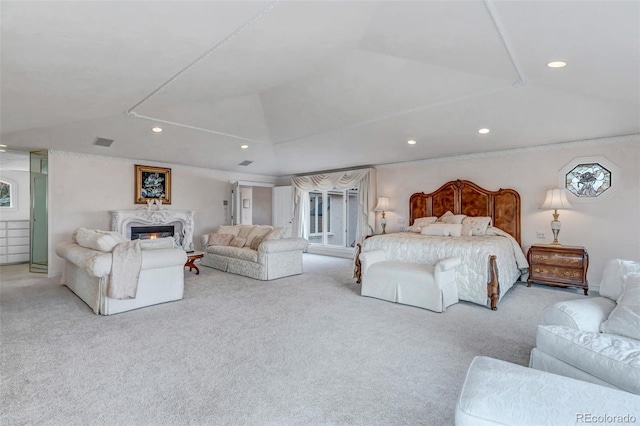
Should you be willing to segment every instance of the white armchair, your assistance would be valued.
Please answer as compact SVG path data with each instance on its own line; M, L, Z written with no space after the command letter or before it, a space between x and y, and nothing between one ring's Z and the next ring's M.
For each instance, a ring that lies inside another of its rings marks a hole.
M606 264L600 288L600 297L591 297L557 303L546 308L543 313L543 325L538 326L536 346L531 352L530 367L634 393L640 395L640 262L617 259L613 259Z
M184 289L184 267L187 257L183 249L173 248L172 238L146 241L142 247L140 268L135 298L123 299L108 297L108 289L112 272L114 255L112 251L116 245L126 241L113 232L84 230L79 234L74 233L73 241L62 242L56 246L56 254L66 260L61 283L66 286L94 310L95 314L110 315L156 304L183 299Z

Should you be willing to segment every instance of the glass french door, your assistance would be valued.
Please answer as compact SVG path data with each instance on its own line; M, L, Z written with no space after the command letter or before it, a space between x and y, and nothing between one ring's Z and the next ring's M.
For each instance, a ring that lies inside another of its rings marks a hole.
M334 189L327 191L313 191L309 193L310 200L309 213L309 240L310 244L339 247L353 247L355 243L355 237L357 221L357 189L346 190Z

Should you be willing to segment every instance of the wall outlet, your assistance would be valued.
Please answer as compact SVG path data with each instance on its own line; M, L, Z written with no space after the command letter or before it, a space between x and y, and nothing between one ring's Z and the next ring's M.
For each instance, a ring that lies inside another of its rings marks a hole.
M541 231L537 231L536 233L536 237L539 239L545 239L545 232Z

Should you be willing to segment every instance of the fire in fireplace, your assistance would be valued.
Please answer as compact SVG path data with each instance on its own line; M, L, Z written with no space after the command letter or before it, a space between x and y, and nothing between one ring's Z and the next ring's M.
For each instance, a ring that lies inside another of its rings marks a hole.
M131 227L131 240L140 239L154 239L174 236L174 226L169 225L165 226L155 226Z

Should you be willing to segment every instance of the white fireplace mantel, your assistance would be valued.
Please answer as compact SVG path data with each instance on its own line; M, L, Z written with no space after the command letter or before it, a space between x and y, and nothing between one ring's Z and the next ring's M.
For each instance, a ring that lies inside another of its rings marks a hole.
M127 239L131 239L131 226L144 226L173 225L175 228L174 232L176 241L186 250L193 250L194 215L195 211L179 210L169 210L165 209L155 210L142 209L138 210L118 210L110 211L112 219L111 222L111 229L124 235Z

